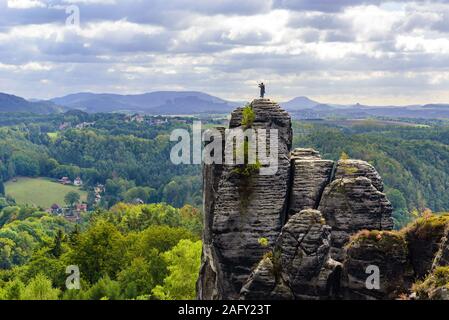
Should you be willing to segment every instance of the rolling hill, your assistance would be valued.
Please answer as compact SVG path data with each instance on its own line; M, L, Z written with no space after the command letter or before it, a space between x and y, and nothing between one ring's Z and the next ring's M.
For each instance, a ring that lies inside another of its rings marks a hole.
M13 95L2 93L0 93L0 113L4 112L15 113L31 113L46 114L63 111L63 110L54 103L50 101L38 101L32 102L20 97Z

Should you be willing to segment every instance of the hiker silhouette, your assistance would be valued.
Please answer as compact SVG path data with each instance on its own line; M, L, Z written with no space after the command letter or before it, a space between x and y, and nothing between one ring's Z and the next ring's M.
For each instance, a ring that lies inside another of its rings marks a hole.
M260 98L264 98L265 92L265 86L263 82L258 85L259 89L260 87Z

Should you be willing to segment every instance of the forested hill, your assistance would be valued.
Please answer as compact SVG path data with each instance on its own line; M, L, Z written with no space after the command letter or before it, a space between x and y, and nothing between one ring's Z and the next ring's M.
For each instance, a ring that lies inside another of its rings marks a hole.
M170 162L170 147L169 135L173 129L183 127L188 129L186 122L192 119L160 118L152 117L137 121L131 117L118 114L100 114L90 115L77 111L71 111L65 114L47 116L10 116L0 128L0 180L5 182L18 176L33 177L48 177L56 180L67 176L71 181L80 176L84 182L84 188L89 192L88 203L92 203L93 189L98 184L104 184L106 191L102 198L101 206L108 208L119 201L138 198L146 202L156 202L163 201L180 208L186 203L197 205L201 204L201 179L199 166L186 165L176 166Z
M0 93L0 113L12 112L17 113L26 113L47 114L55 112L61 111L62 109L52 102L48 101L31 102L19 97L12 95Z
M312 147L320 150L324 157L338 159L343 152L347 153L351 158L358 158L368 161L374 165L384 179L386 187L386 192L393 204L395 211L396 226L402 226L405 222L413 217L412 213L417 209L421 211L428 208L435 212L446 211L449 207L449 126L434 126L430 127L416 126L387 126L366 123L362 125L348 126L331 126L324 124L316 124L297 122L294 129L295 134L294 147Z

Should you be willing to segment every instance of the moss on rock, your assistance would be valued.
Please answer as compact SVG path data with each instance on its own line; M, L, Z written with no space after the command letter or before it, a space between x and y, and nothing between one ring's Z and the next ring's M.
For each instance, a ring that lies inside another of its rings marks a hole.
M432 215L424 217L419 218L406 227L403 231L407 239L430 240L437 238L441 238L447 225L449 224L449 214L445 214L443 215Z
M437 267L431 274L427 276L424 280L416 282L413 286L412 290L416 294L417 298L425 300L430 299L435 299L442 298L435 295L445 289L446 289L446 292L449 288L449 267Z
M418 219L401 231L404 235L408 245L409 257L414 270L416 279L422 279L430 272L436 254L440 248L440 244L446 228L449 226L449 215L445 214L446 215L429 215Z
M401 250L403 252L407 251L407 244L404 236L401 232L393 231L364 230L362 230L351 237L349 242L346 247L347 249L353 246L362 246L371 245L384 252L389 253L393 251Z

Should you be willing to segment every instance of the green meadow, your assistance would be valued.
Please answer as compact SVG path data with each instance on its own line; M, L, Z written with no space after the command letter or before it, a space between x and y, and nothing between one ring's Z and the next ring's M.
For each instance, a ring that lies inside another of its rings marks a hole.
M87 192L83 191L79 188L74 186L63 185L57 182L53 182L52 180L44 178L29 178L21 177L14 181L9 181L5 184L6 190L6 194L11 196L15 199L17 204L25 204L39 206L44 208L48 208L55 203L61 206L65 205L64 198L67 193L71 191L77 191L81 196L81 201L86 201L87 197Z

